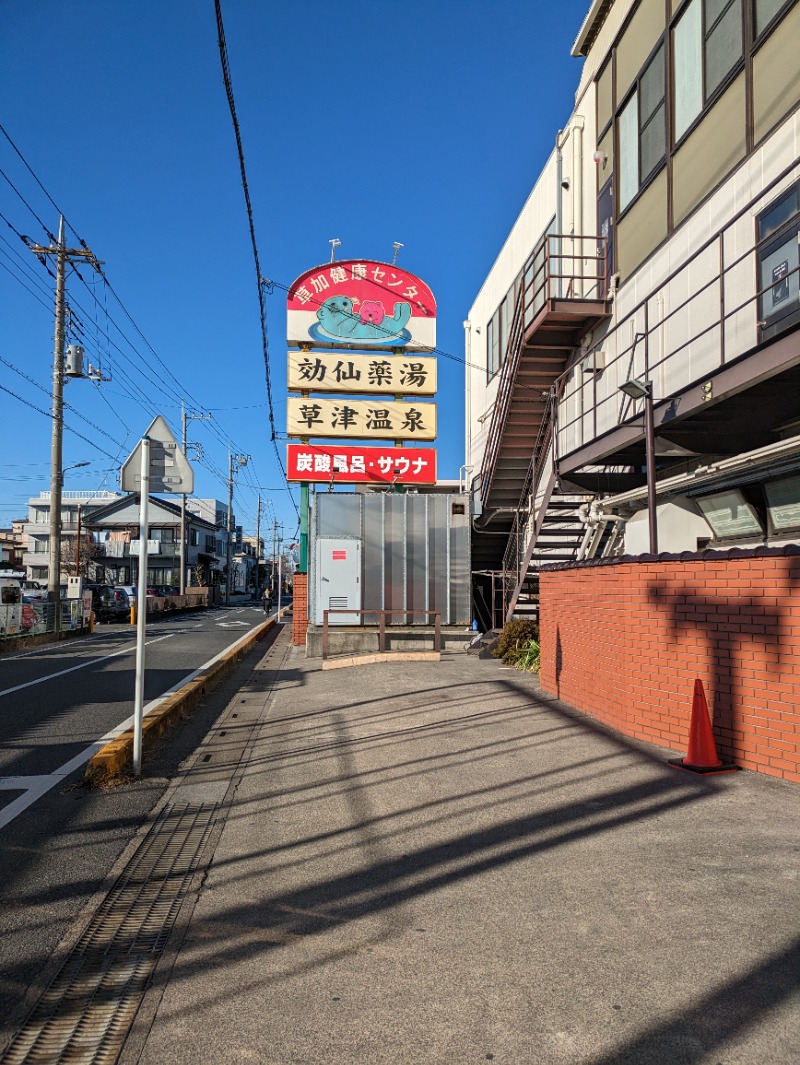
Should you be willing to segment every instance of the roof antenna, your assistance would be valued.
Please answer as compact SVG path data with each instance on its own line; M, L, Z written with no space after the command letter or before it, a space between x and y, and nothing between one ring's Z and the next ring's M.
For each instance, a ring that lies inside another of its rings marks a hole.
M337 248L341 246L341 240L337 238L334 238L328 241L331 245L331 256L330 261L332 264L335 260L336 247Z
M399 242L393 242L394 256L393 255L392 265L394 266L396 263L399 251L399 250L405 245Z

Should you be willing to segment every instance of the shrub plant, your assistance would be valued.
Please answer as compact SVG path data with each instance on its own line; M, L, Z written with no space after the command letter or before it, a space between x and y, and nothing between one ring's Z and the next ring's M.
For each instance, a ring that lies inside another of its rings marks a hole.
M537 656L538 656L538 625L533 621L526 619L517 619L506 623L493 650L493 655L509 665L515 665L522 656L529 653L532 644L535 644Z

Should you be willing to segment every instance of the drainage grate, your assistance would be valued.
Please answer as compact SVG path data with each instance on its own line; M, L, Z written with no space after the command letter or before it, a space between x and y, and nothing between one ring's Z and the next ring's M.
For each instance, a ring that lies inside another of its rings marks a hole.
M3 1065L109 1065L116 1061L159 957L165 945L200 859L217 808L214 804L166 806L106 898L48 989L43 994L28 1020L0 1059Z

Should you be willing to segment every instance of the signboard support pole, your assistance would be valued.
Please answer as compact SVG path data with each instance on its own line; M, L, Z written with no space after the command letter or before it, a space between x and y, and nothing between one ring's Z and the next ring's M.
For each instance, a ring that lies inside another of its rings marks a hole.
M148 540L148 514L150 470L150 439L146 437L142 439L141 462L139 556L137 614L136 665L135 682L133 770L136 778L141 776L143 703L145 660L146 608L147 586Z
M299 572L306 574L308 573L308 533L309 511L309 486L305 483L301 484L300 499L300 549Z

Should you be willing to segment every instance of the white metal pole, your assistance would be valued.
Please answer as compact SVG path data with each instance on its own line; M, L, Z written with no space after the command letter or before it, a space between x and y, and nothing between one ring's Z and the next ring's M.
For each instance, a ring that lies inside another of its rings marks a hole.
M142 733L145 660L146 609L147 588L149 475L150 459L150 440L146 436L142 441L140 498L140 529L137 616L136 669L135 684L133 771L137 779L141 774Z
M281 600L282 578L282 554L280 545L280 541L278 544L278 583L277 606L277 621L280 621L281 611Z

